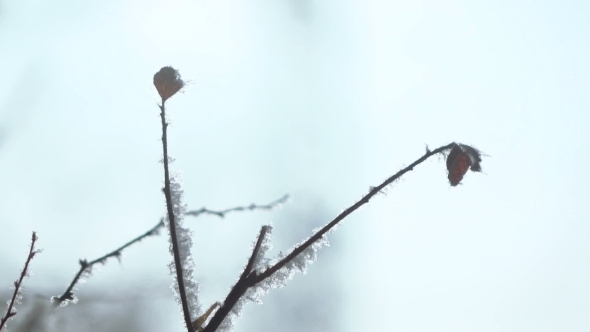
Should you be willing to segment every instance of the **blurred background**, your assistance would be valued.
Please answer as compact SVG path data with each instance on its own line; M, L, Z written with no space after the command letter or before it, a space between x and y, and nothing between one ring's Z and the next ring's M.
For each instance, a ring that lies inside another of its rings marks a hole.
M95 259L150 229L164 213L158 97L151 79L162 66L173 65L190 84L168 102L170 155L176 159L171 168L183 174L185 201L190 208L221 209L253 203L265 204L289 192L292 200L280 210L236 213L221 219L209 215L184 221L195 233L193 252L203 307L223 299L242 270L261 225L273 223L274 254L290 249L386 178L422 155L427 144L432 149L455 141L472 145L484 151L483 174L468 173L461 186L450 188L443 158L433 158L415 169L341 224L306 275L297 274L287 287L268 293L262 305L249 304L236 322L236 331L590 331L590 231L589 124L590 3L582 1L448 1L256 0L250 1L110 0L97 2L24 0L0 2L0 224L0 298L9 300L12 285L24 263L32 230L37 232L42 253L34 259L18 315L8 323L11 331L183 331L182 317L171 291L167 265L171 260L165 235L149 238L123 252L122 261L110 260L75 291L80 301L53 312L48 306L50 296L61 295L79 268L78 259Z

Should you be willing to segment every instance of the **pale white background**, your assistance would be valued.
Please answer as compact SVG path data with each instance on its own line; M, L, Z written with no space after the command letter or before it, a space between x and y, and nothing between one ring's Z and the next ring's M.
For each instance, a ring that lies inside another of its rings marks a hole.
M285 0L223 1L130 0L93 2L81 1L4 1L0 3L0 52L2 75L0 82L0 283L8 287L22 265L31 231L37 230L44 252L33 261L34 276L27 280L28 293L46 297L60 293L76 272L78 258L94 259L152 227L164 213L159 117L152 75L162 66L173 65L190 84L170 101L170 152L177 160L172 167L183 173L186 204L193 208L223 208L255 202L263 204L290 192L293 200L280 211L233 214L222 220L211 217L186 220L196 235L193 249L204 306L223 298L239 274L261 224L274 223L275 251L289 249L390 175L422 155L426 143L431 149L454 141L475 145L488 155L483 162L484 174L468 173L462 186L450 188L443 159L427 161L343 223L306 276L298 274L288 287L266 295L264 306L248 305L235 331L586 331L590 330L590 261L588 117L590 4L584 1L346 1ZM98 325L110 320L109 303L127 303L138 313L144 331L182 331L181 316L169 289L167 240L163 236L149 239L125 252L121 262L111 261L79 288L80 307L100 293L103 308L91 311Z

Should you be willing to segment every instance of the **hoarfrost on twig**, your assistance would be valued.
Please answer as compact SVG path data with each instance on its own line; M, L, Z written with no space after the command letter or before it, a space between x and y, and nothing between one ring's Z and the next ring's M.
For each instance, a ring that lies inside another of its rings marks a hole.
M195 265L190 251L192 247L192 239L193 235L191 230L183 226L184 216L187 210L187 206L183 202L183 191L180 184L180 175L176 174L170 178L170 188L176 227L178 245L185 289L189 307L191 319L197 319L201 314L201 307L198 300L199 290L199 284L193 279ZM175 277L172 286L177 302L181 303L178 280ZM174 259L169 265L171 275L175 276L176 274ZM169 235L169 251L173 257L173 247L171 238ZM169 233L170 232L168 215L164 219Z
M241 297L237 301L229 313L220 325L217 331L222 332L229 332L233 330L234 324L234 318L239 318L245 304L252 302L258 304L263 304L261 298L274 288L280 288L286 286L287 282L293 278L296 272L306 273L308 267L317 260L317 252L324 246L330 246L326 235L333 232L335 227L310 245L281 268L267 278L249 287ZM259 274L263 272L275 264L283 259L286 256L281 252L272 260L265 257L264 254L272 248L271 239L271 234L272 226L262 226L268 229L257 252L253 252L254 260L253 271ZM296 245L293 249L294 250L304 244L309 238ZM320 229L320 228L314 230L315 235Z

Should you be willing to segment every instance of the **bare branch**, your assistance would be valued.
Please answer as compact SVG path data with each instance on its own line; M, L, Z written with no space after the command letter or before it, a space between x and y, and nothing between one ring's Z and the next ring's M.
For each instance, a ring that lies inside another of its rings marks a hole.
M6 323L9 319L17 314L16 310L13 309L14 305L20 300L22 285L24 279L29 273L28 269L30 263L36 254L42 252L39 250L35 250L35 244L38 238L35 232L33 232L31 242L29 253L26 260L24 267L18 280L14 281L14 291L8 306L6 313L4 317L0 318L0 330L2 330Z
M432 151L427 150L423 156L387 179L379 185L373 188L357 202L345 210L329 223L306 241L296 248L288 255L271 267L256 277L255 283L258 283L269 277L302 252L313 243L321 239L323 235L345 218L363 205L369 202L369 200L387 186L392 183L406 173L413 170L413 168L420 164L432 156L450 149L456 145L456 143L450 143L450 144L440 147Z
M80 268L79 270L67 288L62 295L53 297L52 298L56 306L60 305L66 301L71 301L75 299L73 289L79 281L82 275L91 273L93 265L99 263L103 264L110 258L115 257L120 259L123 250L147 237L157 235L159 234L159 229L164 226L163 219L159 223L143 234L128 242L122 246L107 254L89 262L84 259L79 259Z
M289 200L289 195L285 194L284 196L268 204L264 205L260 205L252 204L248 206L240 206L218 211L209 210L204 207L198 210L192 210L187 212L186 215L188 215L196 217L202 214L206 214L215 215L223 219L227 213L239 211L254 210L271 210L285 203Z

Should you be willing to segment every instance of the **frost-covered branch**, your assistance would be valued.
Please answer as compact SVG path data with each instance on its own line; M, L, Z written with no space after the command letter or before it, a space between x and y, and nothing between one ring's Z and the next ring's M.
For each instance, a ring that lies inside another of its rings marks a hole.
M205 332L211 331L216 331L219 326L225 321L233 309L238 316L240 311L236 312L233 307L240 301L249 289L254 285L257 274L255 269L260 261L266 250L268 250L270 244L270 240L267 234L271 233L272 227L268 226L264 226L262 227L247 264L238 280L226 297L223 303L212 318L207 326L202 330ZM227 321L227 325L231 325L231 322Z
M93 266L98 263L103 264L110 258L115 258L120 259L123 250L139 242L148 237L158 235L161 229L165 226L163 218L153 227L141 235L129 241L120 247L98 258L91 261L84 259L79 259L80 268L69 285L62 295L52 297L52 301L57 305L66 305L72 301L76 301L77 299L74 293L74 288L79 282L82 277L87 277L91 274ZM185 214L196 218L202 214L208 214L218 216L222 218L228 213L238 211L269 210L273 210L288 201L289 195L284 196L270 203L262 205L253 204L246 206L238 206L219 211L209 210L204 207L198 210L191 210Z
M223 331L231 330L232 326L230 314L239 316L242 305L248 301L257 302L259 297L271 289L284 286L297 270L304 273L308 265L317 259L317 250L323 246L328 245L327 234L345 218L351 214L390 184L432 156L440 153L448 155L447 160L447 168L449 172L449 181L453 187L459 183L468 169L477 172L481 171L480 163L481 159L480 151L467 145L452 143L433 150L426 149L426 153L411 164L385 180L379 186L371 187L369 192L354 204L345 210L324 227L316 231L311 237L295 247L286 257L280 254L276 260L272 262L264 257L264 252L270 248L270 237L265 235L271 231L270 226L264 226L259 237L249 262L238 281L233 287L220 308L211 319L208 325L204 328L203 332L216 332L220 326ZM251 263L254 257L259 263L253 268ZM264 242L267 245L259 245Z
M35 244L38 238L35 232L33 232L31 242L30 248L24 267L18 280L14 281L13 288L14 286L14 291L12 296L8 303L8 307L4 316L0 320L0 330L2 330L9 319L17 314L16 308L14 310L14 305L19 303L22 298L22 285L24 278L30 275L29 266L30 263L36 254L42 252L35 249Z
M167 130L168 124L166 120L165 105L165 101L181 89L185 85L177 71L171 67L164 67L159 72L154 75L154 83L162 99L161 105L159 105L162 128L163 163L164 167L164 186L163 191L165 196L167 209L167 218L173 257L173 263L176 274L176 282L178 295L179 295L186 326L188 332L193 332L190 306L188 302L187 293L185 286L185 278L183 271L185 258L190 258L189 248L184 248L184 244L192 244L190 236L184 237L185 234L177 234L176 218L174 208L182 204L173 201L169 168L167 137ZM178 235L183 236L182 240L189 243L180 243ZM181 244L183 251L181 254ZM190 290L189 291L196 292L196 290Z

